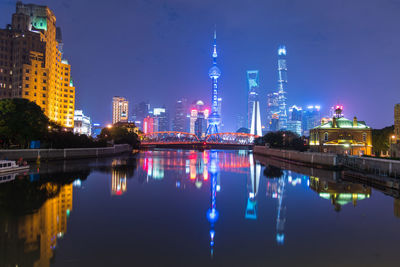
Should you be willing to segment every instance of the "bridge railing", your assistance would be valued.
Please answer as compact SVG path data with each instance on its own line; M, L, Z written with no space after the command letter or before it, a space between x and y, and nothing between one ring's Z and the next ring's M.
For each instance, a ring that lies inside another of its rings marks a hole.
M225 133L219 133L213 134L206 136L205 141L207 143L229 144L246 145L250 145L254 143L255 138L259 137L257 136L252 134L242 133L237 133L227 132Z
M190 143L200 142L200 141L196 135L191 133L174 131L161 131L159 132L155 132L143 134L140 137L141 143L143 144L158 143L168 143L173 144L177 143L181 144Z

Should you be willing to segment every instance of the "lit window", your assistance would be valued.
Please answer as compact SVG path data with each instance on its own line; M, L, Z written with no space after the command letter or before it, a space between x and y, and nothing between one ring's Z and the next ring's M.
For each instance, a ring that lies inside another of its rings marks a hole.
M324 141L328 141L328 134L326 131L324 134Z

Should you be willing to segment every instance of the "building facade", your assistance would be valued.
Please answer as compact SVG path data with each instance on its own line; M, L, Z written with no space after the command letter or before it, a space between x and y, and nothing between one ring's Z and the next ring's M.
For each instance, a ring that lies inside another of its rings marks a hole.
M154 108L153 111L154 124L155 124L154 130L155 132L162 131L168 131L170 130L169 115L166 108L164 107L162 108Z
M190 117L189 121L190 121L189 129L190 133L196 134L195 133L195 124L197 120L199 117L203 117L207 120L209 116L209 109L205 108L204 103L203 101L199 100L195 102L194 102L191 109L190 113ZM207 125L207 129L209 125L209 123L208 122Z
M179 99L175 104L175 112L172 123L172 130L174 131L183 132L187 132L188 130L188 121L187 117L188 115L188 111L187 100L185 99Z
M302 120L302 133L305 137L310 135L310 130L315 127L321 124L321 119L320 106L318 105L313 106L309 105L304 111L303 109Z
M82 110L75 110L74 115L74 127L73 132L76 134L83 134L89 136L91 136L92 132L91 131L91 121L90 117L84 115Z
M66 59L63 58L63 47L61 36L61 29L56 27L56 18L54 14L47 6L43 6L31 4L24 4L21 2L17 2L16 7L16 11L12 16L12 23L5 28L0 30L0 69L0 98L25 98L37 104L49 119L67 128L73 128L74 124L75 96L75 88L72 81L71 74L71 66Z
M154 131L154 118L149 116L148 115L145 119L144 117L143 124L143 131L145 134L149 133L153 133Z
M128 121L129 103L124 97L115 96L114 98L113 96L112 109L112 123L114 124L118 122L126 122Z
M372 151L372 133L371 128L366 125L364 121L358 121L355 116L353 120L349 120L341 116L342 109L337 108L336 113L332 120L318 126L310 130L310 147L312 151L317 152L334 153L338 154L355 155L361 156L362 155L371 155Z

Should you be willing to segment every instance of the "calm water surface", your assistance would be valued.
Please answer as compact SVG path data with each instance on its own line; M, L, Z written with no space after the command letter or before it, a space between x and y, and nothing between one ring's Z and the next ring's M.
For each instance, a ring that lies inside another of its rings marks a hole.
M399 192L382 192L365 185L344 181L338 173L291 166L254 156L249 151L187 151L164 150L142 152L134 156L122 156L109 159L56 162L33 167L29 176L17 176L13 181L0 183L0 266L359 266L397 266L400 240L400 201L392 196Z

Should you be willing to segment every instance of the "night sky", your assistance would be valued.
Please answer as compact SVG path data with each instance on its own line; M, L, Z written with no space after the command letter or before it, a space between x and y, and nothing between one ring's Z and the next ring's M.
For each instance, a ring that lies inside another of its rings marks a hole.
M165 105L173 112L174 102L179 98L186 97L190 102L202 98L209 106L211 95L211 82L208 76L208 70L211 66L212 36L215 23L217 28L219 56L218 61L222 74L220 81L220 93L223 99L222 116L226 130L235 130L237 116L246 114L247 99L246 90L246 69L260 69L262 117L265 125L266 94L277 88L277 49L280 44L286 45L288 53L288 105L296 104L303 106L321 104L323 114L327 114L330 106L343 103L345 116L351 119L355 115L372 127L379 128L393 124L393 106L400 101L400 0L273 0L248 0L244 1L226 0L172 0L168 1L152 0L116 0L112 1L92 0L33 0L23 2L48 5L57 16L57 25L62 28L65 56L72 65L72 73L77 93L76 109L82 109L96 122L105 123L111 121L111 100L114 95L126 96L130 102L130 114L134 103L148 99L153 107ZM16 1L0 0L0 27L4 28L11 20Z

